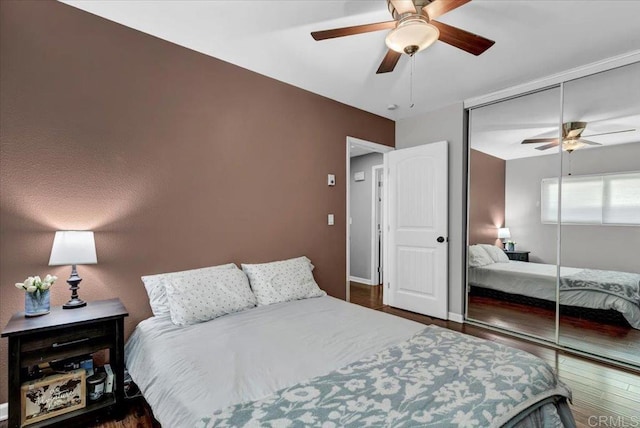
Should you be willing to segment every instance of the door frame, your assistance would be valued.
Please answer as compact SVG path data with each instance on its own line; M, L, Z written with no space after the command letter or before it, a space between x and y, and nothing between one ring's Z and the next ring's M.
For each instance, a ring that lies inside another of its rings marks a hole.
M351 216L350 201L350 182L351 178L350 157L350 150L352 146L366 149L372 152L380 153L384 154L394 150L396 148L361 139L354 137L346 136L346 156L345 160L346 166L345 184L346 190L346 274L345 282L346 294L346 301L350 301L350 237L351 229L350 220ZM383 175L383 189L386 188L386 175ZM385 210L386 198L383 197L383 211ZM384 227L383 230L383 243L387 241L384 238ZM383 254L385 252L383 247Z
M381 235L380 234L381 246L377 245L377 231L376 227L377 211L378 200L377 202L378 188L378 173L381 172L381 178L384 188L384 164L372 166L372 180L371 229L371 279L372 285L382 284L384 280L384 273L382 270L380 277L380 281L377 281L378 275L377 268L384 266L382 259L384 244L383 234L384 216L384 195L382 195L382 205L380 208L379 219Z

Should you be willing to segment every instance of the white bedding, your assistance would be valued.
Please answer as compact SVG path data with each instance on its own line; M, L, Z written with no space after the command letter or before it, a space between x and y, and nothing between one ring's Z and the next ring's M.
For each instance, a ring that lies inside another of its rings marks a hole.
M556 283L557 269L556 265L514 261L507 263L497 263L469 269L469 284L477 286L492 289L508 293L522 295L556 302ZM611 309L620 312L633 328L640 329L640 307L626 300L614 295L587 290L575 290L560 293L560 304L596 309ZM567 276L579 273L582 269L567 267L561 267L561 276Z
M263 398L278 390L329 372L408 339L424 328L422 324L368 309L330 297L321 297L258 307L187 327L178 327L172 324L169 316L153 317L143 321L137 326L125 347L126 364L132 377L151 406L157 420L165 427L191 427L203 416L236 403Z

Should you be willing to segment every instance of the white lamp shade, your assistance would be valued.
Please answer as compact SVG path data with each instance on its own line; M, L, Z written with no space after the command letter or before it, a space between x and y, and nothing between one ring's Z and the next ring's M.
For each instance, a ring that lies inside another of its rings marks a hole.
M499 228L498 231L498 238L501 239L507 239L511 238L511 236L509 228Z
M439 30L434 26L419 19L411 19L400 23L396 28L389 32L385 40L386 45L391 49L402 54L408 46L417 46L416 52L426 48L439 39Z
M55 235L49 262L49 266L66 265L76 265L97 264L97 258L93 231L57 231Z

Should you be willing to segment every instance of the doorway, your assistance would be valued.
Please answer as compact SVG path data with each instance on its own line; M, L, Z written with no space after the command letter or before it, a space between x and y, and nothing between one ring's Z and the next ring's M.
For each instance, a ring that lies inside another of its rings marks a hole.
M352 137L347 137L346 146L346 184L347 196L346 205L347 209L346 236L347 271L346 288L347 301L351 301L351 283L356 287L375 287L382 290L381 284L383 275L384 233L382 226L383 222L382 195L384 187L383 154L395 150L390 147Z

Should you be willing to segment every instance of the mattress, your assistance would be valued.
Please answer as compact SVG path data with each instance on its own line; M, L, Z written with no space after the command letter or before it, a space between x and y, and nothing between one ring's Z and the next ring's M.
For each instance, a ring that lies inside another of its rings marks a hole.
M259 307L221 317L214 320L186 327L176 327L167 315L141 321L125 345L125 361L131 375L162 426L174 428L203 426L204 417L217 411L226 412L236 406L271 399L286 388L300 388L312 379L320 379L328 374L342 371L351 364L370 364L371 358L403 347L412 340L426 346L419 336L430 329L443 338L476 343L476 347L495 356L497 344L432 326L425 328L422 324L348 303L331 297L321 297ZM556 400L552 403L536 399L537 404L526 409L512 408L512 412L520 412L511 423L520 426L562 426L561 420L568 421L567 426L574 426L566 400L568 392L551 397L557 389L548 389L544 394ZM463 368L458 366L461 352L470 352L469 344L459 343L455 351L433 351L434 357L443 356L454 364L456 374ZM428 385L431 371L444 371L437 364L418 376ZM407 365L413 366L413 360L425 355L401 353ZM534 356L503 347L506 353L521 353L535 360L535 364L546 364ZM463 364L481 380L484 372L475 370L476 365ZM563 387L549 372L545 380L552 381L561 391ZM425 397L434 397L435 392L426 388L422 393ZM252 412L250 417L263 417L262 412ZM314 426L320 426L323 419L316 418ZM454 378L452 385L457 388L460 382ZM423 349L422 354L431 354L431 349ZM483 367L487 365L483 360L476 363ZM318 411L321 407L312 407L310 411ZM491 400L484 405L496 404ZM404 396L404 389L397 392Z
M421 324L361 307L330 297L322 297L259 307L222 317L215 320L186 327L176 327L168 317L153 317L143 321L137 326L125 347L126 364L131 375L151 407L157 420L165 427L193 427L201 416L236 403L264 398L273 392L334 370L410 338L425 327Z
M513 261L508 263L494 263L486 266L470 268L468 276L469 284L480 287L492 289L512 294L516 294L556 302L557 265ZM560 304L594 309L615 310L621 313L633 328L640 329L640 306L614 295L590 290L572 290L560 292ZM568 267L561 267L560 274L564 277L580 273L583 269Z

